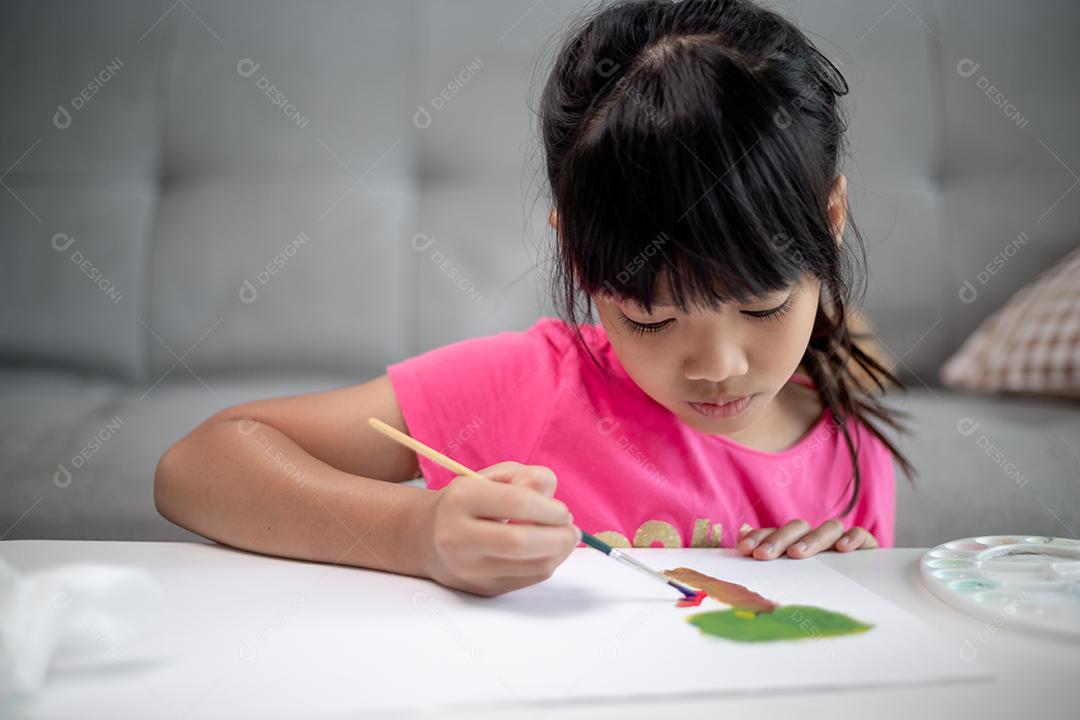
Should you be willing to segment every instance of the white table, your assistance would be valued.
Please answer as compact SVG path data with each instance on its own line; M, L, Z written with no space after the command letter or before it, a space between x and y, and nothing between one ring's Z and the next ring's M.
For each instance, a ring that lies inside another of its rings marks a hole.
M1052 712L1073 716L1080 704L1080 644L1013 632L964 615L944 604L924 589L917 568L922 549L892 549L818 555L823 562L873 592L925 620L955 643L958 656L966 657L974 653L994 671L995 679L928 686L835 691L791 692L763 695L714 696L674 701L593 702L573 704L505 707L462 712L461 717L533 718L549 714L565 717L596 718L719 717L752 717L833 718L867 713L876 718L967 717L1050 717ZM243 552L212 544L178 543L24 540L0 542L0 555L25 572L73 562L110 562L149 568L234 568L237 574L274 564L305 564ZM132 704L132 717L159 716L170 709ZM212 702L200 703L200 716L214 717ZM319 588L303 587L304 593L319 593ZM87 708L86 717L93 716L93 708ZM576 552L592 552L584 547Z

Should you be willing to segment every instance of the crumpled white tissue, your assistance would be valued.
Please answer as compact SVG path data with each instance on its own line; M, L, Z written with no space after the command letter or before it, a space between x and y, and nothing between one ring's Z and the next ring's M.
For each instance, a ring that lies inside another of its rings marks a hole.
M120 650L152 626L162 608L163 592L159 584L147 570L128 566L84 563L71 564L25 574L20 573L0 556L0 701L25 699L39 692L43 686L50 666L59 661L73 660L91 663L108 662L117 656Z

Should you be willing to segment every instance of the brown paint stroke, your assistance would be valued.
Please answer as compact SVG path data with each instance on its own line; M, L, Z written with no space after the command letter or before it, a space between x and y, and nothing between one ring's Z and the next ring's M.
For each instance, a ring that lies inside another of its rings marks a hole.
M779 604L769 600L741 585L721 580L704 574L690 568L680 567L663 571L664 575L679 582L704 591L710 596L724 603L736 607L754 611L771 613Z

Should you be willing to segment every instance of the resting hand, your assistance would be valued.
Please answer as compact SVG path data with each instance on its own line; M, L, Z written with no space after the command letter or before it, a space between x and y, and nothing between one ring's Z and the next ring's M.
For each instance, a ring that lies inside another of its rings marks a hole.
M740 531L736 548L740 553L761 561L777 558L786 551L788 557L799 559L809 557L821 551L834 550L841 552L880 547L873 535L864 528L856 526L845 531L842 522L837 519L829 519L814 530L806 520L798 519L789 522L780 528L760 528L755 530L745 523Z

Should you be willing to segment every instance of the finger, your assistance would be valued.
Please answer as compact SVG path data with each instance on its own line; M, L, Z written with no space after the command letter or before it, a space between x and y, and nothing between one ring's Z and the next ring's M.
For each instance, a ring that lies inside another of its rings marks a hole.
M500 579L545 576L550 576L564 559L560 557L552 557L529 559L516 559L497 557L487 557L469 567L465 572L466 576L487 579L496 578Z
M773 533L776 528L761 528L749 531L742 536L737 545L739 552L745 555L750 554L764 538Z
M831 548L844 533L844 525L839 519L833 518L822 523L818 528L807 534L788 548L787 554L792 557L799 558L805 558L824 550Z
M530 488L548 497L554 497L557 481L554 471L549 467L538 465L526 465L513 461L506 461L482 469L477 473L496 481Z
M737 542L742 540L742 539L745 534L753 529L751 525L744 522L741 526L738 532Z
M504 461L484 468L477 471L478 474L499 482L510 483L515 475L520 472L525 466L519 462L511 461Z
M475 517L498 519L507 518L518 521L548 525L567 525L573 520L566 505L559 500L547 497L531 489L518 485L477 480L474 484L470 484L466 502L468 512Z
M505 524L483 521L477 523L471 528L472 536L481 555L486 558L502 558L516 561L539 560L555 558L561 561L575 548L580 539L580 531L572 525L558 527L529 524Z
M878 547L876 539L868 531L861 527L853 527L845 533L836 543L836 549L841 552L846 552L856 550L862 548L874 548Z
M548 467L537 465L523 465L518 472L513 475L511 483L528 487L548 497L554 497L557 481L554 471Z
M493 481L499 482L510 483L513 479L516 473L524 466L520 463L513 461L504 461L477 471L477 474L482 475ZM509 518L505 517L494 518L503 523L507 523L513 521Z
M753 556L757 559L772 559L784 552L790 544L803 537L811 528L808 522L802 519L795 519L785 524L765 538L754 550Z

